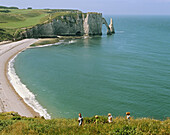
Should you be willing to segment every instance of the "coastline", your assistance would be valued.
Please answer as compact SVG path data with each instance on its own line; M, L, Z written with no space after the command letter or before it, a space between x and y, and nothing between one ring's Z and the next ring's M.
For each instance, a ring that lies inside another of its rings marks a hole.
M28 48L47 47L47 46L58 45L62 43L64 43L65 39L76 39L81 38L79 37L74 38L70 37L62 37L62 39L57 42L53 44L49 44L34 46L35 47L30 46L30 45L35 43L42 39L25 39L20 41L7 43L3 44L0 45L0 72L4 74L0 74L0 112L17 112L19 115L29 117L39 117L43 116L46 119L50 119L51 117L47 112L39 103L36 99L34 94L31 92L29 90L21 81L20 79L15 72L15 70L13 66L13 64L17 55ZM76 42L73 40L69 40L69 44ZM29 102L32 101L34 102Z
M17 57L18 54L24 50L26 49L24 49L20 51L15 54L8 59L5 64L5 76L8 82L8 83L11 87L15 93L20 99L21 102L22 100L23 104L25 104L26 107L31 113L35 118L35 116L39 117L40 116L39 113L35 112L35 110L27 104L26 104L21 96L17 93L15 88L14 87L11 83L9 79L9 73L8 75L9 69L9 65L12 60Z
M41 116L35 110L25 103L23 98L15 91L14 87L10 82L8 74L8 64L11 60L12 59L16 57L18 53L22 52L24 50L28 47L33 43L37 41L37 39L26 39L16 42L14 42L0 46L0 73L1 71L0 78L0 112L9 112L13 111L16 112L22 116L30 117Z

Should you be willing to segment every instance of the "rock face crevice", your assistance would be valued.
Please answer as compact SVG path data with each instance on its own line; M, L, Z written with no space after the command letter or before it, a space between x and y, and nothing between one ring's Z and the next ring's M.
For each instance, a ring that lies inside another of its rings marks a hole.
M83 23L84 27L84 34L87 35L102 35L102 15L101 13L95 14L97 13L93 14L95 13L88 13L86 17L83 22L85 23Z
M111 23L113 24L108 25L105 19L103 18L101 13L90 13L92 12L85 14L77 13L76 15L72 16L61 16L60 18L54 19L50 22L44 24L40 24L28 29L21 33L21 37L24 38L39 38L48 37L67 36L74 36L93 35L102 35L102 24L105 24L107 28L107 33L110 34L114 33L113 22Z

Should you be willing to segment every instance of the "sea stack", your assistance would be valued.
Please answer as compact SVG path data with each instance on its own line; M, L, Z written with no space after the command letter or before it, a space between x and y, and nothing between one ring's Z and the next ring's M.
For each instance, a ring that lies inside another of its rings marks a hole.
M115 32L113 25L113 19L111 17L110 22L109 29L110 27L110 32L114 34Z

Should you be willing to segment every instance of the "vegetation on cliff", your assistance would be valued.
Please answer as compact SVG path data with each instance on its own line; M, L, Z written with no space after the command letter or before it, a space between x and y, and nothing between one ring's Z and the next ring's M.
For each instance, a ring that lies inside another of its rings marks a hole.
M14 7L8 7L0 6L0 41L9 40L14 40L18 37L20 32L24 31L24 30L32 27L36 25L41 24L47 23L54 19L54 18L58 18L64 15L74 15L78 12L81 13L80 11L76 10L57 9L18 9Z
M40 46L49 44L53 44L59 42L59 38L43 38L45 39L41 39L36 42L35 43L31 45L31 47Z
M57 43L61 41L67 41L65 42L75 39L80 39L84 37L81 36L60 36L56 38L42 38L40 39L36 42L31 45L30 46L30 47L34 47L46 45L53 44Z
M111 134L109 135L116 134L121 135L121 134L125 135L132 134L169 134L170 132L170 119L165 120L163 121L146 118L138 119L132 119L129 121L122 117L117 117L113 119L113 123L107 123L107 117L105 116L100 116L98 120L97 124L94 124L95 120L95 117L88 118L84 118L84 123L82 127L79 127L78 124L77 119L62 119L60 118L56 119L46 120L42 118L28 118L19 116L18 114L13 112L8 112L10 113L1 113L0 116L0 134L15 134L19 135L24 134L39 134L43 135L48 134Z
M0 9L20 9L17 7L12 7L0 6Z

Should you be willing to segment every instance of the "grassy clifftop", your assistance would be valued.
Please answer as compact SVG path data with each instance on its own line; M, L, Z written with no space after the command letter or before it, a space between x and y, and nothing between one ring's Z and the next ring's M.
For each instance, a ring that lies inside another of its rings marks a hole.
M13 112L9 113L1 113L0 116L0 134L9 134L13 135L18 134L16 135L27 134L79 134L116 134L120 135L137 134L165 134L165 135L170 133L170 119L169 119L162 121L147 118L139 119L132 119L129 121L122 117L118 117L113 119L113 123L107 123L107 117L103 116L99 117L98 123L94 125L95 119L94 117L90 118L84 118L84 123L82 127L79 127L78 124L77 119L58 119L46 120L42 118L28 118L19 116L17 113L11 113Z
M52 19L60 17L64 15L74 15L78 12L82 13L81 12L81 11L76 10L58 9L22 9L0 8L0 41L7 40L12 40L16 38L18 33L25 30L25 29L30 28L38 24L41 24L50 22Z

